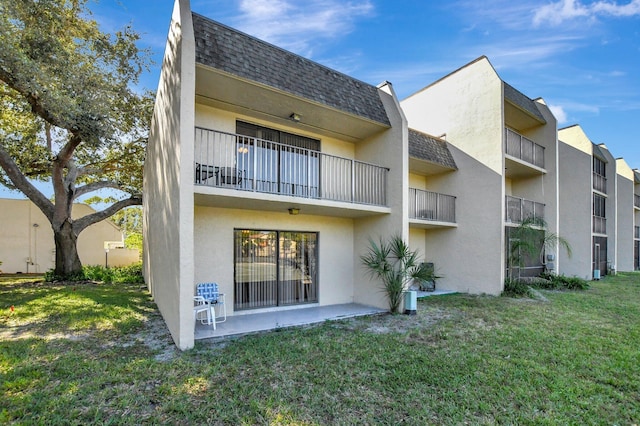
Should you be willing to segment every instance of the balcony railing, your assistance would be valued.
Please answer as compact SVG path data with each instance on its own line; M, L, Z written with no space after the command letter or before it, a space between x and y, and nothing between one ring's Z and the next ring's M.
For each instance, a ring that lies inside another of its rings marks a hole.
M602 193L606 193L606 186L607 182L606 177L598 173L594 172L593 173L593 189L598 191Z
M389 169L355 160L339 157L300 147L234 134L200 128L195 128L195 184L282 195L382 206L387 206L387 181Z
M521 223L528 218L533 218L544 219L544 210L545 204L512 196L506 196L506 222L511 223Z
M606 234L606 219L605 217L597 216L593 216L593 233L604 234Z
M410 218L415 219L444 222L455 223L455 203L456 197L450 195L410 188L410 210L409 214Z
M640 239L640 226L635 226L634 229L634 238L636 239Z
M510 129L506 128L506 154L541 168L545 167L544 153L545 148L538 144Z
M640 208L640 195L634 194L634 206L638 208Z

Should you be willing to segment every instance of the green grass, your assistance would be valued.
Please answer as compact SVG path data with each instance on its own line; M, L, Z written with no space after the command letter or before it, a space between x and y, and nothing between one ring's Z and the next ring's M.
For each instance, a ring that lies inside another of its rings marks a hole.
M86 284L71 286L0 282L0 423L31 424L196 424L201 423L242 424L639 424L640 414L640 274L622 274L593 283L587 291L567 292L539 290L549 301L461 295L421 299L416 316L393 315L325 323L316 327L282 330L213 344L198 342L194 350L181 353L174 348L151 300L137 285Z

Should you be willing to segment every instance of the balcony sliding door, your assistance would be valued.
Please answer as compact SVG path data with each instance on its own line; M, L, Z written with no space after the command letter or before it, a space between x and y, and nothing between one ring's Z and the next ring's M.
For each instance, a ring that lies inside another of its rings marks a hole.
M318 140L239 121L236 125L238 135L247 136L247 138L239 137L238 160L238 167L244 172L246 181L250 188L256 191L306 197L319 197L319 159L320 141Z
M317 233L258 230L234 230L234 249L235 272L234 287L234 310L242 310L318 302L317 274Z

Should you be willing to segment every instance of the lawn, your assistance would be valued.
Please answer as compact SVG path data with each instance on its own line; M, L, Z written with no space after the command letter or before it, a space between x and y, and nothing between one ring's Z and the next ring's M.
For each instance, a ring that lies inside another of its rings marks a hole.
M435 297L419 301L417 316L386 316L330 322L314 327L282 330L212 343L198 342L193 351L177 352L151 300L139 285L89 283L66 286L0 277L0 423L19 424L364 424L640 424L640 274L620 274L595 283L586 291L570 292L540 291L546 300L459 295Z

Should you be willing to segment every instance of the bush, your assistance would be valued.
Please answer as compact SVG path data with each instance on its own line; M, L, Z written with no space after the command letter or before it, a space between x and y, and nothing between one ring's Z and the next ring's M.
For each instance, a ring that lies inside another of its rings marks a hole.
M98 265L93 265L83 266L83 272L75 276L67 277L65 281L81 281L85 280L98 281L106 283L144 283L142 272L142 263L140 262L129 266L117 267L106 267ZM44 278L46 282L63 281L60 277L55 276L52 269L45 274Z
M528 283L522 280L506 278L504 284L504 289L501 295L507 297L532 297L533 295L530 288Z
M574 277L568 277L564 275L559 275L546 273L541 275L549 284L543 284L543 281L539 281L534 284L535 287L546 289L578 290L585 290L589 288L589 283L585 280L581 278L573 276Z

